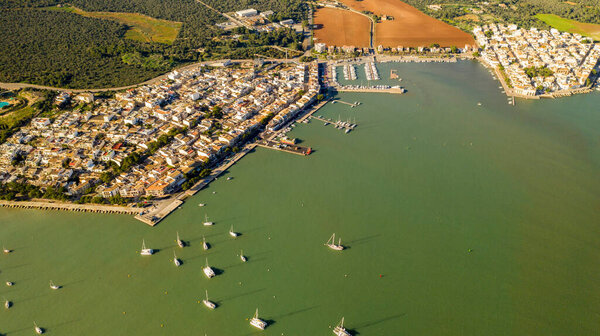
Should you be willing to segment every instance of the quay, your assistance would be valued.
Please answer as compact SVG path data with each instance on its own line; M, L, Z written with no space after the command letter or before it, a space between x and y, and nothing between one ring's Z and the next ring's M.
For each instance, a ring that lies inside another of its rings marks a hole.
M396 88L392 87L387 89L369 88L337 88L335 89L339 92L351 92L372 93L385 93L398 94L402 94L406 91L402 88Z
M305 156L309 155L312 151L312 147L305 147L301 146L293 145L282 144L278 142L270 140L267 140L263 143L258 143L258 146L265 148L272 149L289 153L299 155Z
M111 214L138 214L144 210L140 208L117 206L90 204L80 204L56 202L44 201L0 201L0 207L10 208L27 209L54 210L59 210L79 212L87 212Z

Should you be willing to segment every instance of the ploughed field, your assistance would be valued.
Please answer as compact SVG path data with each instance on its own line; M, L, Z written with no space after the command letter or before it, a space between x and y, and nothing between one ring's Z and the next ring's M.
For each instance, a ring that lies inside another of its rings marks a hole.
M436 43L443 47L447 47L451 46L462 47L466 45L474 45L475 41L469 34L464 32L457 28L429 16L428 16L417 9L399 0L365 0L361 1L349 0L341 0L344 4L358 11L369 11L380 16L384 15L393 17L393 20L382 21L376 24L374 46L395 47L399 46L408 47L412 47L427 46ZM365 32L368 36L368 28Z
M315 27L314 32L315 42L335 46L344 46L369 47L370 41L370 21L367 17L349 11L331 8L320 8L315 11L314 20Z

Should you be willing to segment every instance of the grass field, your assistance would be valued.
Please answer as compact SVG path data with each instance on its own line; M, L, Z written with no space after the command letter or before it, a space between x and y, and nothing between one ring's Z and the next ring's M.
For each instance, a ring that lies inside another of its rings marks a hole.
M180 29L183 23L173 21L158 19L136 13L110 12L87 12L75 7L49 7L50 10L60 10L69 12L88 17L111 20L127 25L129 28L125 36L127 38L144 42L155 42L168 44L172 44L178 35Z
M593 38L595 40L600 40L600 24L594 24L584 23L565 18L552 14L539 14L534 17L544 22L552 27L557 29L561 31L567 31L565 32L575 33Z

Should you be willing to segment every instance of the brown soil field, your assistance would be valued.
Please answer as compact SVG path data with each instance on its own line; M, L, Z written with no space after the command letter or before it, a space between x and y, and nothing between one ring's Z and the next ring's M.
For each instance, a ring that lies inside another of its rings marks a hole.
M376 25L374 46L395 47L399 46L408 47L428 46L437 42L440 46L447 47L452 46L463 47L466 45L476 45L472 36L455 27L433 18L427 15L415 8L399 0L365 0L361 1L349 0L341 0L344 4L358 11L369 11L379 15L393 16L394 20L381 22Z
M369 47L370 41L370 21L367 17L349 11L324 7L326 8L319 8L315 13L313 22L315 26L314 33L315 43L324 43L329 46L344 46Z

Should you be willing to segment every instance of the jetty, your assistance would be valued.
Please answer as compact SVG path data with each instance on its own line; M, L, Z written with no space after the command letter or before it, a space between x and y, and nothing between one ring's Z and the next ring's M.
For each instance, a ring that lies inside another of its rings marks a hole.
M325 118L318 116L312 116L312 118L321 121L325 123L334 125L334 127L339 128L346 130L352 130L356 128L357 126L356 124L339 120L338 121L334 121L330 118Z
M258 146L265 148L272 149L289 153L299 155L305 156L309 155L312 151L312 147L306 147L294 145L284 144L280 142L269 140L265 140L267 141L258 144Z
M9 208L28 209L51 210L58 210L80 212L87 212L111 214L138 214L144 211L142 208L92 204L81 204L45 201L0 201L0 207Z
M348 105L352 107L358 106L360 103L357 102L353 103L348 102L340 100L332 100L331 102L332 104L339 103Z

